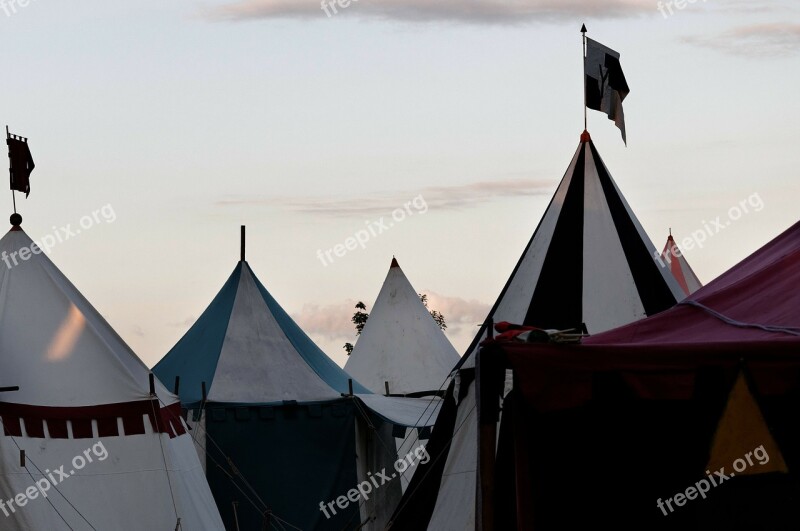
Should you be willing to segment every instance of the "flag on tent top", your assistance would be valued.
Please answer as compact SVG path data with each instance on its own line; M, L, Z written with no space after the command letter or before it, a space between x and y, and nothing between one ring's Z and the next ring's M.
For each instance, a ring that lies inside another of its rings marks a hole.
M614 121L616 125L620 130L623 140L627 144L622 102L630 91L626 81L619 61L620 57L619 53L589 38L586 38L585 73L585 90L586 106L591 109L606 113L609 119Z
M26 138L8 133L7 128L7 144L9 149L10 169L10 189L16 191L24 192L28 197L30 190L29 177L35 166Z

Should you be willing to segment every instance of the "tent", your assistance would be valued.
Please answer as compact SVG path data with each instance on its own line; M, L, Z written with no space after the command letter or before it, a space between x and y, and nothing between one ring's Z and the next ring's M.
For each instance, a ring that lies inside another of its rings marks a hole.
M174 382L184 408L190 411L199 453L203 455L209 483L227 529L259 529L270 521L304 530L355 529L363 520L380 518L379 512L401 494L398 481L377 489L375 495L323 511L323 504L340 497L397 459L392 433L394 426L423 428L434 423L439 406L427 400L376 396L327 357L288 315L254 274L245 258L243 246L241 259L213 301L186 333L153 370L164 382Z
M674 305L684 295L670 272L656 263L658 253L603 163L588 133L584 131L568 169L520 259L475 339L459 363L428 445L429 454L442 457L419 468L392 519L392 530L462 530L475 528L478 450L478 426L476 410L475 355L478 344L490 331L492 322L506 321L545 328L582 330L597 333L653 315Z
M397 260L393 258L387 276L371 311L370 316L343 369L375 393L384 393L387 381L391 394L405 394L439 390L458 361L459 356L442 331L432 318L400 267Z
M800 429L796 420L800 397L800 222L668 311L632 324L584 339L580 345L491 341L479 354L479 380L484 378L480 403L487 423L497 414L495 400L507 369L514 370L514 391L505 399L496 462L487 460L481 476L493 478L493 492L487 490L484 502L485 529L576 529L608 525L620 529L798 529L800 514L796 501L800 495ZM494 440L486 439L488 453Z
M203 530L224 528L182 417L177 397L168 392L101 316L18 225L0 239L0 373L1 386L18 386L20 390L0 393L0 414L4 431L0 441L0 529L118 529L122 530L163 529Z
M670 231L667 241L661 255L661 262L664 267L668 267L684 293L687 296L698 290L702 285L690 266L674 240Z

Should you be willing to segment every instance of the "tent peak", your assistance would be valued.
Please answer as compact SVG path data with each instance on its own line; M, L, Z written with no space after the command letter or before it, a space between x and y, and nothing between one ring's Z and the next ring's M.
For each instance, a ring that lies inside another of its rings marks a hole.
M580 142L583 143L591 142L591 138L589 133L588 130L584 130L581 135L580 138Z
M392 261L389 269L399 267L399 265L395 257L393 255Z

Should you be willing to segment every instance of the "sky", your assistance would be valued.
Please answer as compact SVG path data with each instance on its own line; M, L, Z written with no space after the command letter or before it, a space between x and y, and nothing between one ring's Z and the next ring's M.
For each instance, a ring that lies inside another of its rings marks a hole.
M576 149L583 124L580 26L585 23L590 37L618 51L631 91L624 103L628 146L606 116L590 110L588 128L607 166L656 247L662 249L670 227L678 243L719 219L731 222L684 253L702 282L710 281L798 220L800 7L792 1L689 0L668 3L638 0L355 0L323 9L319 2L302 0L161 1L115 2L102 1L0 0L0 122L29 140L36 164L29 199L17 198L24 229L35 240L60 235L49 256L150 367L163 357L208 305L239 260L239 225L247 225L247 260L264 285L330 357L344 365L343 343L356 340L349 320L356 300L372 306L394 255L413 285L448 319L448 337L462 353L514 267ZM335 256L334 247L369 231L363 245ZM748 210L732 221L728 213L737 206ZM81 231L63 239L67 225Z

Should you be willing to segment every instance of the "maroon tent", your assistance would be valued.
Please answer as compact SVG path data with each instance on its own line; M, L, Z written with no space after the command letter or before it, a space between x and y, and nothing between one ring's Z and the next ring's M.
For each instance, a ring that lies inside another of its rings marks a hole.
M673 308L654 316L583 340L579 346L499 340L486 342L478 358L478 386L480 391L482 519L485 529L581 529L610 526L617 529L800 529L800 351L800 222ZM495 460L487 457L496 452L490 426L496 419L505 368L514 370L514 389L504 402ZM719 478L721 482L699 495L698 491Z

